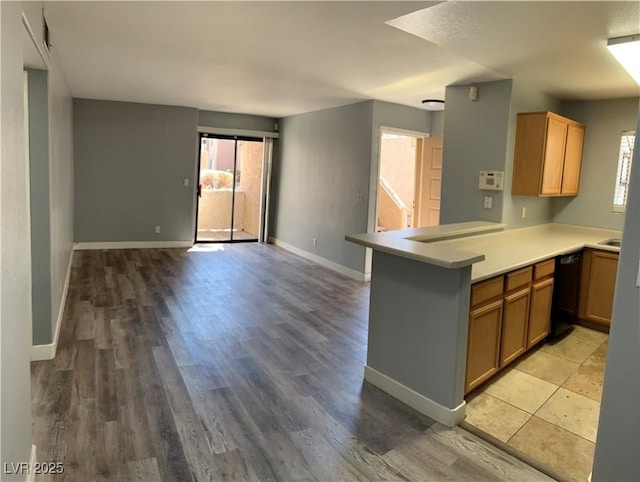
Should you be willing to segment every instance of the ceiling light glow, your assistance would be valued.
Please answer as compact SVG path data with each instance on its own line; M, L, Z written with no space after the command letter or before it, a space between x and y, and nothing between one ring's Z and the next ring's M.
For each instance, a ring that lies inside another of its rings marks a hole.
M636 82L640 85L640 34L610 39L608 40L607 47L610 52L627 71Z

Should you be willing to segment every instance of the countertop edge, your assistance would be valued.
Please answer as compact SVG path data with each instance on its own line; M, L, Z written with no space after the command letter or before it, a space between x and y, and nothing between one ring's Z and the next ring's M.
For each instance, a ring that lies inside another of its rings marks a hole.
M475 222L459 223L434 227L416 228L387 232L346 235L344 240L372 249L408 259L449 269L458 269L485 260L485 255L476 252L439 246L430 243L439 240L503 231L506 226L505 224L480 221Z
M446 256L450 259L443 259L443 256L431 255L428 253L418 253L405 249L379 244L373 246L366 241L350 236L345 236L346 240L378 251L404 258L448 269L456 269L471 265L484 260L485 256L477 253L449 248L439 248L439 250L447 250ZM425 244L426 249L430 248Z
M415 228L387 232L346 235L344 240L378 251L411 260L448 269L457 269L484 261L487 255L480 250L475 250L473 246L464 246L464 241L476 238L491 238L501 236L500 232L513 233L519 229L505 230L506 224L479 221L458 223L433 227ZM586 240L575 239L565 245L529 258L523 257L522 261L487 272L474 277L472 272L471 282L476 283L548 259L589 248L612 252L619 252L621 248L592 242L593 237L585 235L592 231L597 231L606 234L617 235L618 231L582 226L566 225L550 223L546 225L533 226L521 229L530 231L551 228L567 231L578 230L578 237L584 232ZM447 244L458 244L458 237L463 245L454 247Z

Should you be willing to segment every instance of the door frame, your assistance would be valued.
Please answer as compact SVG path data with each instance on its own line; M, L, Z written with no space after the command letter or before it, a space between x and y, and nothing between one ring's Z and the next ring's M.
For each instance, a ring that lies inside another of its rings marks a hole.
M26 237L28 241L23 248L27 250L27 266L26 275L27 287L29 296L27 306L29 347L34 346L33 339L34 324L33 313L33 265L31 239L32 235L31 212L31 189L30 180L31 176L30 141L31 132L30 127L29 108L30 104L29 93L29 75L26 69L23 68L23 104L24 112L23 123L24 135L24 149L26 208L26 226L27 230Z
M409 130L382 125L374 131L377 133L377 152L372 157L372 164L370 172L369 197L368 208L367 233L375 233L377 226L377 210L378 188L380 176L382 137L384 133L404 135L419 138L431 137L430 133L419 131ZM370 281L372 261L372 248L365 248L365 254L364 277L365 281Z
M265 163L265 148L269 147L263 137L252 137L241 135L217 134L205 132L198 132L198 147L196 168L195 189L195 208L194 243L202 244L217 243L237 243L256 242L260 240L260 231L255 238L247 239L233 239L233 231L235 211L236 179L237 165L238 141L262 142L263 146L261 191L264 189ZM198 221L200 198L200 182L201 162L200 157L203 138L211 139L234 140L233 178L232 189L230 229L230 239L218 240L198 240ZM260 206L260 214L259 231L262 226L264 214L262 199L265 193L261 192L260 197L261 201Z
M259 139L263 141L262 187L260 210L260 233L258 233L258 242L268 242L269 217L271 197L270 191L274 140L281 136L278 132L241 129L231 129L224 127L218 127L198 126L196 133L196 148L194 170L192 220L193 218L193 244L199 243L197 239L199 198L198 200L198 187L200 180L200 149L202 134L208 134L212 137L235 136L239 138L248 138L253 141ZM255 242L255 240L235 240L234 242ZM200 243L213 243L221 241L200 241Z

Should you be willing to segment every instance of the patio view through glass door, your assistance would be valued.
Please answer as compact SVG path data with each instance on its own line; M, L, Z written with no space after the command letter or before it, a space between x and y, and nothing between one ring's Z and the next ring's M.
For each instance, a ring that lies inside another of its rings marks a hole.
M200 137L200 152L197 221L196 226L196 242L253 241L258 241L262 212L262 203L264 144L262 139L214 135L202 133Z

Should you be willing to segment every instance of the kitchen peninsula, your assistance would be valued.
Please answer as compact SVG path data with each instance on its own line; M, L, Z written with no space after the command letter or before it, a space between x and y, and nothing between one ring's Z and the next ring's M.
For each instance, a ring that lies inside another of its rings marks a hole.
M370 234L348 235L346 240L373 249L367 361L364 379L428 416L449 426L454 426L464 418L465 408L464 400L471 289L472 284L539 263L557 256L578 251L586 247L615 251L620 248L600 245L603 240L620 236L621 232L570 225L552 224L509 230L502 223L472 222Z

